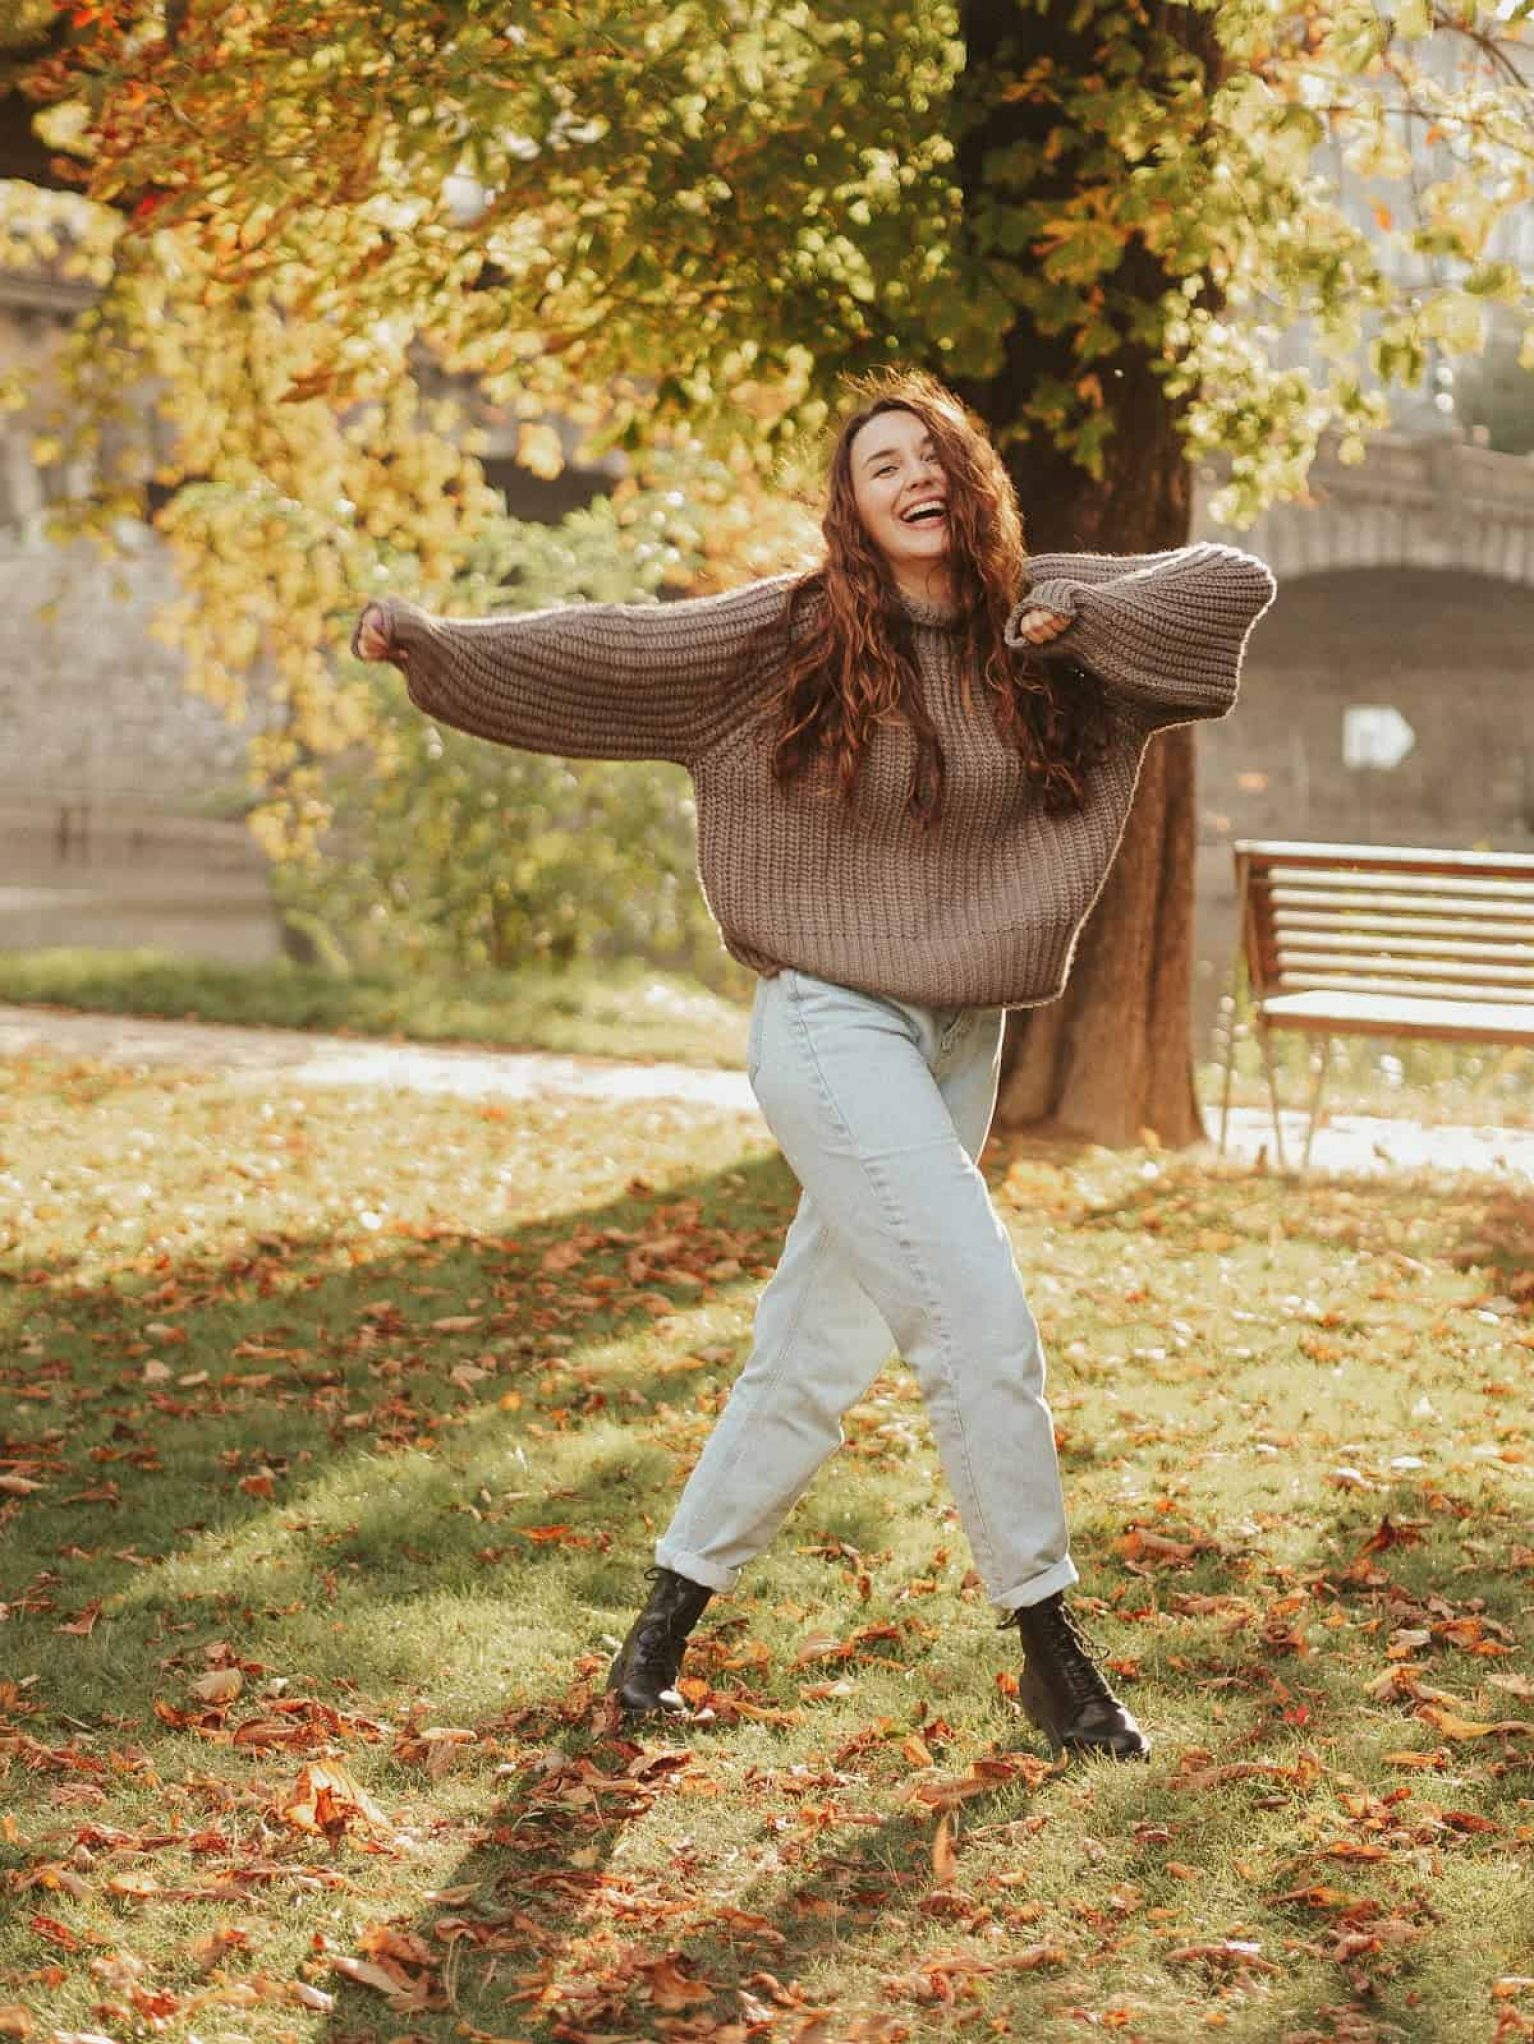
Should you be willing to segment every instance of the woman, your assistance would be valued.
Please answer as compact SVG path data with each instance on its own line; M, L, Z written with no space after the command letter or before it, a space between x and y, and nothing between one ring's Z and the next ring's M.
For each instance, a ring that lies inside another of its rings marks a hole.
M626 1711L684 1710L676 1685L686 1640L712 1594L730 1591L843 1437L841 1419L897 1347L915 1370L980 1579L1024 1650L1019 1699L1056 1750L1148 1758L1149 1742L1102 1674L1064 1593L1079 1577L1071 1558L1039 1335L978 1162L995 1102L1005 1011L1054 1000L1123 831L1146 742L1157 729L1231 709L1249 630L1275 594L1271 573L1250 555L1212 543L1128 558L1065 553L1027 559L1013 487L981 424L935 379L895 370L862 382L831 459L823 562L713 596L660 604L591 603L459 623L389 598L364 609L352 650L402 667L412 699L435 720L499 742L564 756L671 759L689 767L696 790L700 880L728 951L759 974L749 1033L749 1082L802 1191L780 1264L757 1302L752 1350L656 1548L650 1594L613 1663L608 1685Z

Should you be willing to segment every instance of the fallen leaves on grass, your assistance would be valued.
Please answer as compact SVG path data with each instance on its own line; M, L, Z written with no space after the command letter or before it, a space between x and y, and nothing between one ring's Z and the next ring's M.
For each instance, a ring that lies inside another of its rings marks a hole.
M1434 1726L1446 1737L1453 1741L1476 1740L1499 1734L1516 1735L1534 1734L1534 1721L1518 1720L1480 1721L1468 1719L1436 1704L1430 1703L1423 1705L1416 1715Z
M887 1992L928 2005L951 2005L960 1999L967 1984L1003 1972L1030 1972L1069 1964L1072 1956L1068 1947L1046 1940L1001 1959L983 1960L964 1954L941 1955L922 1960L912 1972L887 1978L884 1983Z
M1179 1770L1171 1779L1171 1785L1181 1791L1203 1792L1228 1782L1259 1778L1267 1778L1306 1788L1324 1772L1320 1759L1314 1753L1302 1752L1293 1763L1244 1761L1207 1765L1209 1754L1196 1748L1183 1754Z
M1182 1965L1200 1965L1219 1972L1255 1972L1275 1975L1282 1970L1277 1963L1260 1956L1260 1943L1255 1940L1227 1938L1218 1941L1185 1945L1163 1954L1166 1963Z
M418 1935L385 1924L367 1927L356 1940L363 1957L335 1953L328 1960L333 1970L348 1980L386 1995L397 2012L422 2010L431 2005L434 1996L436 1963L433 1953Z
M334 1844L352 1824L360 1824L380 1833L392 1830L385 1813L338 1760L323 1763L306 1764L300 1772L296 1785L276 1803L276 1816L293 1829L325 1836Z
M643 1990L653 2005L668 2012L681 2010L713 1999L716 1989L713 1984L694 1978L686 1969L687 1963L680 1954L672 1953L658 1960L639 1965L636 1970L644 1985Z
M1030 1788L1036 1788L1056 1772L1051 1764L1036 1755L1021 1753L1015 1755L982 1757L974 1761L966 1774L910 1783L904 1791L910 1800L932 1810L943 1811L1009 1783L1021 1781Z

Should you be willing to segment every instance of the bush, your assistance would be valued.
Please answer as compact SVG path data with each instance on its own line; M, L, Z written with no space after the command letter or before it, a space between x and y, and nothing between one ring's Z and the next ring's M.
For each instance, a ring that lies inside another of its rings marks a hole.
M696 879L695 807L687 770L668 762L567 761L484 743L434 725L411 704L397 669L367 669L376 697L376 744L325 763L325 783L334 821L317 858L278 866L275 888L302 955L338 966L410 965L435 972L611 960L637 955L658 966L689 972L721 993L744 994L751 978L724 950ZM471 612L535 609L560 601L633 600L656 590L666 573L692 565L700 548L679 493L654 491L630 500L621 528L614 503L603 497L553 527L508 519L484 539L461 585Z

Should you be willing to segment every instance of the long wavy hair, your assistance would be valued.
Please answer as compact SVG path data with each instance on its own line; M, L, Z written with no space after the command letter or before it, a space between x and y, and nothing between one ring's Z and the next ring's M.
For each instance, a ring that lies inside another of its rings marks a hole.
M1048 813L1080 809L1087 775L1109 746L1110 730L1102 683L1073 660L1006 646L1003 625L1028 584L1022 520L1011 479L981 422L938 380L919 370L885 369L848 381L860 404L840 427L829 465L828 495L822 522L826 558L789 587L784 608L745 655L751 662L768 642L783 665L771 772L784 790L823 751L832 757L843 801L851 806L861 758L876 725L905 718L917 741L909 805L920 830L929 830L942 814L945 768L942 744L924 705L912 627L885 556L868 535L854 497L850 447L860 428L885 410L913 412L930 432L946 481L950 577L963 639L959 656L967 703L971 678L978 675L1000 735L1015 745Z

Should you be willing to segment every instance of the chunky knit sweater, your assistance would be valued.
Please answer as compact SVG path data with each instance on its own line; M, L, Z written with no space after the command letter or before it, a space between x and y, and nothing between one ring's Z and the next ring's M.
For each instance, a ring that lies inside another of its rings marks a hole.
M1113 737L1104 760L1089 773L1080 811L1050 814L962 665L963 636L954 612L904 595L925 706L944 748L943 816L923 835L907 809L916 740L905 718L877 725L860 763L853 809L845 809L830 760L822 754L784 791L771 778L774 677L760 661L741 671L741 655L756 629L780 612L794 574L780 574L716 595L662 603L584 603L460 622L384 598L389 644L415 704L437 722L506 745L568 757L673 760L690 770L696 796L699 880L728 952L763 976L790 967L860 989L934 1007L1032 1007L1063 991L1077 939L1123 834L1146 743L1160 727L1225 714L1233 706L1248 633L1276 593L1272 573L1256 558L1223 544L1206 543L1137 557L1058 552L1029 559L1029 589L1006 623L1007 643L1021 646L1020 615L1036 605L1072 619L1042 653L1068 654L1105 683Z

